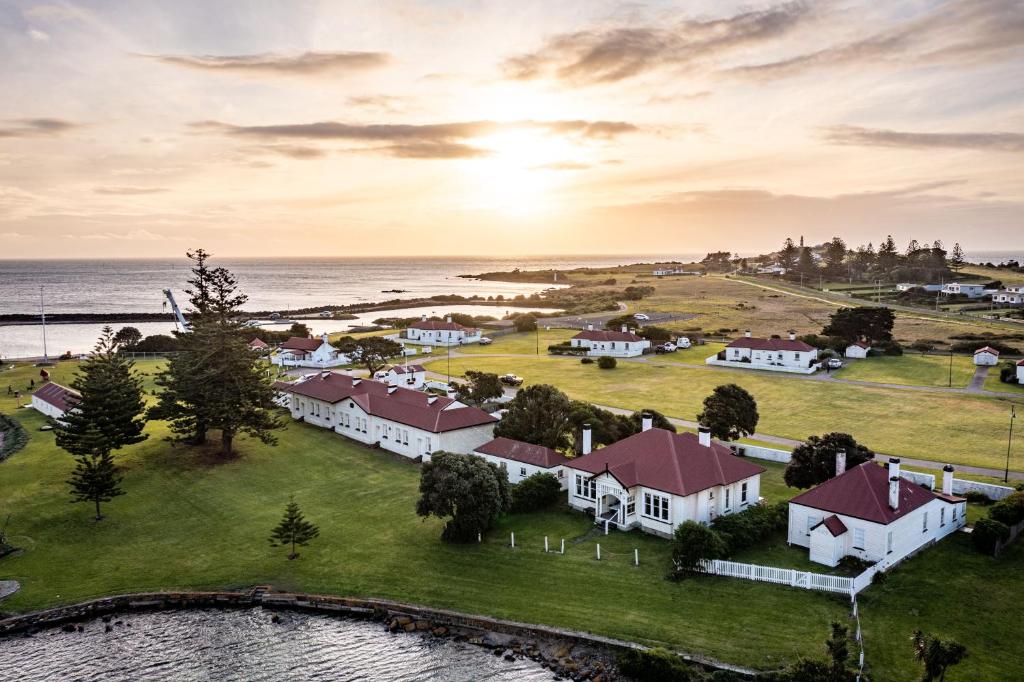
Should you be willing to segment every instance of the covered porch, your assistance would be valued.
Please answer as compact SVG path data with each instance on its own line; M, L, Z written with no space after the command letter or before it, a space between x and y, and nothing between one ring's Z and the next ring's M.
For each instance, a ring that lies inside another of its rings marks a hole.
M630 495L628 491L616 485L603 482L598 484L595 512L595 524L600 525L606 534L610 528L616 528L620 530L628 530L638 524L635 511L635 500Z

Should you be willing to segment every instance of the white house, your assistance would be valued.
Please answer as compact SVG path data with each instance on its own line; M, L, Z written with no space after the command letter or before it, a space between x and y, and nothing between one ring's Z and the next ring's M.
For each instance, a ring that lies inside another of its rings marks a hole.
M374 379L392 386L401 386L406 388L421 389L424 387L426 380L426 371L421 365L397 365L379 371L374 374Z
M446 317L446 321L428 320L425 313L420 320L407 328L405 335L406 340L427 345L448 346L454 346L480 342L482 332L476 328L472 328L453 322L451 316Z
M708 523L718 516L739 512L759 502L760 475L767 469L734 455L727 446L712 442L709 431L677 434L667 430L652 428L650 416L645 415L641 432L610 445L588 453L590 433L584 429L584 455L567 461L564 466L569 480L568 501L570 506L593 514L596 523L625 530L636 528L664 537L671 537L676 527L685 521Z
M770 265L759 267L757 271L758 274L762 274L785 275L787 271L785 267L777 263L775 263Z
M510 483L515 484L532 475L539 473L548 473L554 475L559 481L563 490L567 488L566 478L564 466L569 460L553 449L507 438L499 437L475 448L473 453L498 466L506 472Z
M998 363L999 355L999 351L988 346L986 346L976 350L974 353L973 360L974 364L980 366L994 366Z
M330 344L328 338L328 334L324 334L321 338L312 338L292 337L280 345L278 352L270 358L272 363L284 367L305 367L322 369L344 365L351 363L351 358Z
M53 382L47 382L38 388L32 396L31 407L53 419L60 420L81 399L81 395L76 391Z
M623 325L620 331L594 330L593 325L588 323L587 329L578 333L570 339L571 346L575 348L586 348L588 356L633 357L642 355L645 349L650 347L650 341L628 330L627 326Z
M498 420L480 409L464 405L451 398L432 395L371 380L356 378L336 372L318 372L292 384L274 387L291 395L289 408L294 419L333 430L359 442L376 445L384 449L410 458L427 457L433 452L444 451L469 454L477 447L493 439L493 427Z
M971 299L980 298L986 295L986 291L984 285L980 284L971 284L956 282L952 282L944 285L941 291L946 294L957 295L964 295Z
M744 337L731 342L723 351L706 359L705 363L709 365L797 373L810 374L821 368L818 359L818 350L805 342L797 340L795 332L789 331L788 339L774 338L753 338L751 332L747 330Z
M262 353L270 350L270 346L266 343L257 337L251 340L248 345L251 350Z
M809 560L834 567L845 556L854 556L870 562L880 562L886 568L964 526L966 522L966 500L952 495L953 467L944 467L943 493L933 492L900 476L900 459L891 458L887 469L874 462L867 462L844 472L845 454L837 458L837 476L794 498L789 502L788 543L809 548Z
M896 286L897 291L902 292L918 288L928 292L938 292L943 290L943 284L930 284L908 283L898 283Z
M686 270L680 266L675 268L666 268L656 269L652 271L652 275L656 277L675 276L697 275L701 274L698 271Z
M1005 287L1005 289L1001 289L992 294L992 301L1003 306L1019 306L1024 305L1024 286L1019 285Z
M1018 384L1024 386L1024 360L1021 360L1016 363L1016 375Z
M859 341L848 346L845 350L845 357L863 359L867 357L871 350L871 345L865 342Z

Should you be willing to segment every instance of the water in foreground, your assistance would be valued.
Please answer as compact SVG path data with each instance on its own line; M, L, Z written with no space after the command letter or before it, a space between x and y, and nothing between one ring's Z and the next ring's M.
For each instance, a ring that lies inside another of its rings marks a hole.
M98 619L86 623L83 633L66 633L54 628L32 636L0 639L0 680L40 681L61 680L264 680L278 682L286 680L439 680L450 681L489 680L498 682L517 680L549 680L553 674L532 660L507 661L485 649L449 639L432 639L413 634L388 634L380 623L314 614L280 612L281 623L271 623L272 613L258 608L245 610L210 610L180 611L116 616L124 622L105 633L106 625Z

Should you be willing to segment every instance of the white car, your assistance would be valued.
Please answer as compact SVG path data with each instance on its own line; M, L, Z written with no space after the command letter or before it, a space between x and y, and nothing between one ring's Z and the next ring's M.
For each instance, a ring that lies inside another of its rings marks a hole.
M636 313L632 316L635 320L644 321L648 321L651 319L649 315L641 313Z
M677 346L671 342L664 342L656 347L656 352L664 353L673 352L677 350Z
M492 339L488 337L481 337L478 342L479 345L489 345L493 343Z
M837 369L841 368L845 365L842 360L838 358L831 358L827 360L827 367L831 369Z
M692 347L692 343L688 337L678 337L675 344L679 349L687 349Z

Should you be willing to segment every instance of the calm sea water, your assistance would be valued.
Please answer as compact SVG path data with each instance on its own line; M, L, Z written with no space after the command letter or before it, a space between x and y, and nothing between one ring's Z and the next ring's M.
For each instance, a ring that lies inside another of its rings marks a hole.
M189 611L126 615L122 619L129 625L115 626L109 634L100 620L88 622L83 633L64 633L54 629L29 637L0 639L0 680L26 682L62 680L130 681L147 680L188 681L390 680L408 682L535 681L552 679L550 672L531 660L509 662L482 648L449 640L425 639L416 635L386 633L379 623L309 614L281 613L282 624L271 623L271 613L258 609L242 611Z

